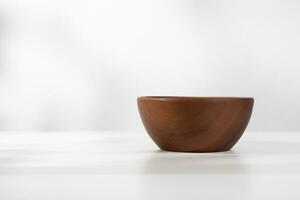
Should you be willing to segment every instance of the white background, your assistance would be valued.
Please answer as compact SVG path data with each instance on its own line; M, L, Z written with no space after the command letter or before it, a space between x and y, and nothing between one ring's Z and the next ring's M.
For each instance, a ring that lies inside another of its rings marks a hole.
M299 54L300 38L300 4L297 0L276 1L221 1L162 1L145 1L53 0L49 1L41 0L0 0L0 130L142 130L136 106L136 97L142 95L232 96L251 96L255 98L255 106L249 129L255 131L300 130L299 118L300 114L299 88L300 84Z

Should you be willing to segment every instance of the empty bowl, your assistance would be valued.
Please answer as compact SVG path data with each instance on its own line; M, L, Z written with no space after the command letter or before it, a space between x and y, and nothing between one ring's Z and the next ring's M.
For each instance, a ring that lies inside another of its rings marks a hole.
M254 102L254 98L242 97L183 97L161 96L146 96L137 98L139 112L145 128L152 140L158 145L160 149L168 151L187 152L217 152L230 150L240 138L245 130L250 119Z

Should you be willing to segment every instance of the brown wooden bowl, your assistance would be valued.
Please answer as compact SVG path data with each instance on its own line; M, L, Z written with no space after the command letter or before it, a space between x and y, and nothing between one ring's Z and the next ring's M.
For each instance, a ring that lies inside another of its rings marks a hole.
M214 152L230 150L239 139L246 128L251 115L254 102L254 98L240 97L198 97L146 96L138 98L138 107L141 118L146 130L155 143L163 150L169 151L188 152Z

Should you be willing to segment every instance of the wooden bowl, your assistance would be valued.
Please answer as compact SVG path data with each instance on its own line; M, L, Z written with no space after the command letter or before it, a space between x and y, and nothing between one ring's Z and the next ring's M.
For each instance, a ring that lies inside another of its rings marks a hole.
M239 139L246 128L251 115L254 102L254 98L240 97L188 97L146 96L138 98L138 106L140 115L145 128L149 135L160 149L168 151L187 152L214 152L230 150Z

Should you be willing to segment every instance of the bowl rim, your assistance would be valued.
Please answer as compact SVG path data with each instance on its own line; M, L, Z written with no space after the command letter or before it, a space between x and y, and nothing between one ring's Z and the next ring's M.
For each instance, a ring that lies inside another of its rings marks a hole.
M195 100L216 101L220 101L243 100L254 101L254 98L252 97L233 96L232 96L140 96L136 99L141 100L148 100L165 101L169 101L188 100Z

